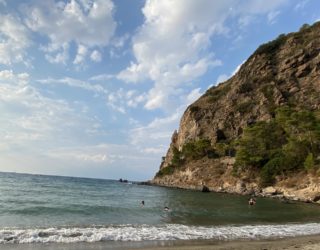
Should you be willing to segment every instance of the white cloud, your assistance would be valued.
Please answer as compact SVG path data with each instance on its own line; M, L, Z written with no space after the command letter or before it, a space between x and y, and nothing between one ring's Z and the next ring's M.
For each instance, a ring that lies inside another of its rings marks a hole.
M159 147L151 147L145 148L142 150L144 153L149 154L159 155L163 154L164 150L164 149L163 145L161 148L161 146Z
M178 129L179 123L183 113L187 107L196 100L203 94L200 88L196 88L189 92L181 101L179 107L172 111L167 116L154 118L151 122L146 125L135 124L137 127L130 130L129 133L130 139L130 143L144 152L155 152L159 155L158 153L165 154L171 139L172 134L175 129ZM155 149L154 145L158 145Z
M94 81L105 81L115 78L115 76L111 74L99 74L101 75L96 75L89 78L89 80Z
M280 13L280 11L272 11L268 13L267 17L269 24L273 24L276 23L276 20L278 16Z
M301 0L295 5L294 10L296 11L300 11L305 8L306 5L308 4L309 0Z
M8 83L9 82L15 84L21 85L25 85L28 83L29 79L29 74L27 73L14 74L12 70L2 70L4 71L0 71L0 82Z
M135 149L130 147L129 145L107 144L98 144L94 145L90 145L79 147L64 147L49 151L47 155L53 158L58 158L71 161L71 160L76 161L80 163L90 162L95 163L106 164L108 165L115 162L118 164L120 161L137 160L143 160L152 158L149 155L149 157Z
M0 15L0 63L1 64L11 65L13 63L24 62L26 55L26 50L31 44L30 35L28 30L25 26L21 24L20 20L15 17L8 15Z
M28 73L15 74L14 72L6 70L7 71L0 71L0 110L1 114L0 119L0 165L2 171L22 171L42 173L50 173L61 174L67 171L72 172L72 166L76 167L73 170L80 171L80 165L84 166L82 174L88 173L88 167L102 166L101 164L109 164L123 157L122 163L128 162L128 159L135 159L135 163L134 168L138 166L138 157L144 158L149 164L151 160L138 152L129 153L129 146L123 146L127 149L121 152L118 146L110 145L107 151L101 145L89 146L92 139L96 140L95 135L89 132L100 130L99 135L99 139L103 135L104 129L100 121L94 117L90 117L90 113L80 111L84 108L81 103L73 102L68 102L64 100L48 98L28 81L29 77ZM45 168L50 165L50 169ZM3 165L7 163L10 165Z
M53 85L58 84L64 84L69 86L72 87L80 88L85 90L90 91L97 93L107 94L109 91L102 86L98 84L91 84L85 81L80 80L68 77L64 77L66 78L56 79L50 78L38 80L38 82L42 83L43 84L49 84Z
M216 85L217 84L221 83L229 79L230 77L231 76L224 74L220 74L222 75L219 75L216 81Z
M100 62L102 60L102 56L100 52L96 50L95 50L91 53L90 58L91 60L95 62Z
M91 126L92 120L78 114L69 103L63 100L57 100L46 97L28 82L28 73L15 74L10 71L0 71L0 78L1 83L0 88L0 110L2 114L0 118L1 129L0 136L4 139L0 142L6 144L14 148L18 145L27 149L32 148L32 143L41 143L46 142L41 146L45 147L59 139L64 140L76 131L80 129L82 134L84 129L80 126Z
M238 17L243 20L243 24L249 24L256 14L266 14L277 9L278 7L287 2L287 0L273 0L268 2L260 0L252 0L245 2L233 0L219 1L204 0L196 1L191 0L177 1L167 1L147 0L142 11L146 20L132 39L132 49L136 60L131 62L129 66L118 74L118 79L128 82L136 83L151 79L153 85L149 91L145 106L146 109L153 109L173 106L172 100L178 95L177 88L184 84L191 83L196 79L206 73L209 67L213 67L221 65L221 61L217 60L212 53L209 53L209 48L212 44L212 36L228 33L228 29L224 25L225 20L230 17Z
M84 162L104 164L111 163L113 162L112 157L112 156L108 154L108 146L106 145L92 145L94 146L76 147L71 147L52 150L47 153L48 156L54 158L58 158L67 161L76 161L79 163L84 163Z
M49 61L58 63L65 60L60 57L66 58L64 53L68 52L65 47L74 41L78 46L78 52L74 60L75 64L80 63L84 60L84 56L88 53L85 49L90 49L95 47L107 46L114 34L116 27L116 23L113 18L114 5L111 0L94 0L90 1L72 0L66 3L62 2L56 2L52 0L44 1L36 0L34 5L25 9L25 13L27 13L26 24L32 30L48 37L51 42L45 46L48 54L46 56Z
M245 28L246 27L251 23L254 21L255 17L252 15L244 15L240 17L238 21L238 25L239 24L241 28Z
M145 101L147 97L145 93L141 93L143 94L133 96L130 100L127 101L127 106L132 107L137 107L137 106Z
M272 0L268 1L262 0L250 0L243 3L242 1L238 1L241 3L238 5L240 13L244 13L257 14L263 14L268 13L271 11L273 11L289 2L289 0Z
M188 94L186 99L188 104L191 103L192 103L198 99L203 93L199 90L202 90L199 88L197 88L193 90Z
M270 24L274 24L275 18L279 15L280 11L278 14L278 8L288 3L290 1L286 0L272 0L268 1L260 0L249 0L244 2L242 1L236 1L235 5L231 8L232 10L231 12L233 16L238 16L238 23L241 28L245 28L251 24L255 20L257 15L267 15L267 18Z
M247 60L245 60L239 64L231 73L232 74L223 74L219 75L216 81L216 83L211 85L211 86L216 85L225 81L229 79L233 76L239 71L241 67L245 62Z
M93 171L94 171L93 177L101 177L101 173L107 174L108 178L135 178L135 180L144 180L153 176L156 170L159 159L157 156L158 148L147 148L143 151L131 145L124 145L100 143L102 144L95 144L83 146L64 147L60 147L47 151L46 156L50 161L60 165L63 164L68 164L69 168L69 172L73 175L83 175L82 171L86 177L91 176Z
M77 54L73 62L73 64L82 64L85 59L88 52L88 49L84 46L80 44L78 46Z
M156 118L148 124L144 126L140 126L131 130L130 131L129 135L131 139L130 141L132 145L134 145L142 150L146 148L154 147L154 145L158 145L162 148L164 153L170 140L171 136L173 132L177 127L180 118L182 114L182 110L179 110L168 116L163 118Z
M107 105L113 109L121 113L125 114L126 112L127 107L136 108L140 103L144 102L146 98L146 94L144 93L138 93L138 91L134 90L129 90L125 91L122 87L120 89L114 92L109 93L107 97Z
M120 48L122 48L129 39L130 37L130 36L128 33L120 37L115 37L112 41L113 46L119 49Z
M232 72L230 77L234 75L239 71L241 67L246 61L245 59L244 61L243 61L237 66L233 72Z
M69 43L64 43L60 45L56 44L51 44L46 47L44 46L40 46L40 50L41 50L48 53L45 54L45 58L51 63L55 63L58 64L62 63L62 64L66 65L68 60L69 60L69 47L70 47Z
M127 82L139 82L149 78L156 84L149 92L147 101L145 105L146 109L152 109L162 107L170 98L170 96L175 94L175 88L186 82L190 82L205 73L209 67L213 67L221 64L221 62L215 59L213 55L209 53L203 54L210 44L210 38L214 33L221 32L221 28L225 17L224 12L228 11L227 4L210 1L188 1L147 1L143 9L143 13L145 17L145 22L133 39L133 52L137 62L132 62L128 68L119 73L118 78Z
M144 74L146 70L142 64L136 64L132 62L131 63L131 64L126 70L122 71L118 74L117 78L126 82L131 82L136 83L145 80L147 76Z

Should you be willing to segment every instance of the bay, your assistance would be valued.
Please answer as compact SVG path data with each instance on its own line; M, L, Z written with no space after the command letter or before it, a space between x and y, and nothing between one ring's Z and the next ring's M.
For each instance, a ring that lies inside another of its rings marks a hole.
M162 240L255 238L290 236L320 233L320 207L314 204L298 203L284 203L279 200L263 198L257 198L256 206L249 206L247 202L248 197L221 193L205 193L194 191L151 186L139 185L131 182L125 183L112 180L8 173L0 173L0 243L65 242L127 241ZM170 207L169 211L165 211L163 207ZM141 205L142 200L146 203Z

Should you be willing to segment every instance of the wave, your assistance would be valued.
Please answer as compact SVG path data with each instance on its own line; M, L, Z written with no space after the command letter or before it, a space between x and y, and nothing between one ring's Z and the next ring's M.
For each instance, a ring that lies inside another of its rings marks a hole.
M132 210L131 208L123 208L108 206L89 205L77 204L72 204L68 206L47 206L37 205L39 206L34 205L29 207L26 206L21 208L13 208L4 212L8 214L21 215L47 215L45 216L52 215L78 214L82 215L99 214L99 213L104 214L112 212L116 212L120 214L122 212Z
M0 229L0 244L15 243L64 243L87 242L116 241L144 241L167 240L224 240L247 239L262 239L287 237L320 234L320 223L310 223L308 224L293 224L271 225L229 226L217 226L211 227L193 226L189 226L174 224L157 226L143 225L121 225L99 226L83 227L41 228L31 228L27 229L7 228Z

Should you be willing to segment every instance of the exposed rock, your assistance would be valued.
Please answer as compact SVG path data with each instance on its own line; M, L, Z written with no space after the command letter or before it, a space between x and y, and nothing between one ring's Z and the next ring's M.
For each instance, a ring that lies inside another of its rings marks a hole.
M201 191L204 192L210 192L209 188L208 187L204 185L205 186L203 186Z
M299 88L297 87L293 87L289 89L289 93L292 94L293 94L299 91Z
M270 186L268 187L267 187L263 189L262 190L262 194L267 195L274 195L278 194L278 192L274 187Z
M161 165L160 170L171 165L174 155L174 150L181 151L185 144L203 138L208 139L214 147L226 140L234 140L240 137L246 127L261 121L268 121L274 117L274 109L293 102L297 108L306 108L313 111L320 110L320 21L312 26L296 33L291 33L272 42L259 47L251 57L243 64L238 72L227 81L211 88L202 96L187 108L181 119L179 129L173 133L171 144ZM281 197L297 200L319 202L320 192L320 176L310 176L305 172L297 182L289 181L296 177L285 176L283 181L279 181L272 187L267 187L262 190L259 186L259 176L244 172L239 176L235 176L232 170L235 161L234 152L226 150L225 156L218 158L213 154L209 154L201 159L194 159L182 162L179 167L171 174L156 177L152 180L152 184L201 190L204 182L210 191L246 194L256 194Z

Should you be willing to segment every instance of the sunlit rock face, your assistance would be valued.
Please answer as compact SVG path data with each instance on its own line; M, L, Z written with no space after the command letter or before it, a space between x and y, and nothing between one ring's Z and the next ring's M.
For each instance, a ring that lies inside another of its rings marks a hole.
M226 141L232 142L241 137L245 128L259 121L270 121L275 115L275 110L281 106L294 105L295 109L305 109L317 112L320 108L320 22L310 26L304 26L297 32L279 36L276 40L262 45L255 51L241 67L237 73L228 80L207 90L205 94L187 108L182 117L178 131L174 132L170 146L161 166L161 170L172 166L173 161L178 161L174 157L180 152L187 143L202 140L208 140L214 148ZM210 157L210 151L196 159L179 159L179 168L156 175L152 182L159 185L187 188L201 189L204 184L211 190L239 193L253 193L267 195L272 194L263 191L259 184L259 176L253 172L244 172L239 176L233 175L233 169L235 152L230 151L219 157ZM290 187L288 178L277 179L275 186L276 191L272 195L295 197L294 199L313 200L320 196L320 182L316 175L311 175L306 173L294 187Z

